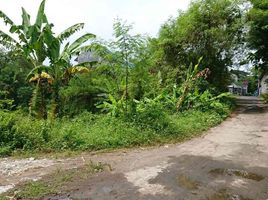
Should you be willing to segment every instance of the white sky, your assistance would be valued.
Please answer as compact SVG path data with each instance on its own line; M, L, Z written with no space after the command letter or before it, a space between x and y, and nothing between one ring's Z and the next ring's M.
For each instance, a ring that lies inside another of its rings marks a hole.
M151 36L156 36L161 25L171 16L176 16L178 9L185 10L191 0L46 0L46 13L49 20L51 22L55 25L54 30L57 34L63 30L76 23L83 22L86 24L84 31L93 33L102 38L109 39L112 37L112 26L115 18L119 17L125 20L129 23L134 23L134 32L136 33L147 34ZM0 0L0 9L5 13L16 23L21 23L21 7L24 7L28 13L32 16L32 20L34 20L41 0ZM6 31L3 23L0 23L0 29Z

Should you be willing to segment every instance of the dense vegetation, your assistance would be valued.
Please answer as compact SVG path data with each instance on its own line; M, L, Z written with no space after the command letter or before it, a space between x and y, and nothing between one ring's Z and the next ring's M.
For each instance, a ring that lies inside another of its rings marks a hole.
M0 17L10 29L9 33L0 32L0 36L2 48L0 52L0 155L9 155L16 151L43 151L48 152L68 149L73 150L96 150L110 148L157 144L166 142L179 141L189 138L217 124L227 117L232 107L232 99L226 91L227 85L232 81L230 72L238 49L245 44L253 50L257 50L254 57L250 54L249 58L257 62L262 61L262 66L267 66L267 51L263 51L255 41L254 36L267 41L267 19L264 14L268 11L266 1L253 1L250 11L242 9L245 2L229 0L196 0L191 3L188 11L180 11L178 16L169 20L161 27L157 38L150 38L140 35L130 35L132 26L117 18L114 24L114 40L110 42L104 42L98 39L94 34L88 33L71 42L69 38L74 36L83 28L84 24L75 24L58 35L53 34L53 24L48 22L45 12L45 0L41 3L34 24L26 10L22 8L22 23L17 25L0 10ZM75 63L74 59L90 52L91 59ZM257 15L264 15L262 21Z
M249 12L248 14L248 18L250 23L250 28L248 42L249 46L256 51L252 54L251 55L252 59L255 63L256 67L259 68L262 73L266 73L268 70L268 16L268 1L266 0L251 0L252 4L252 8Z

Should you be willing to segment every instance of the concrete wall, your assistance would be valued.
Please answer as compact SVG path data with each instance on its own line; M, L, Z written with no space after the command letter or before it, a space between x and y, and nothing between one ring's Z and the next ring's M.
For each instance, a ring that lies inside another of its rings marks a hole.
M261 84L260 93L261 94L263 94L268 93L268 84L266 83L266 79L268 82L268 75L265 75L261 80L260 86Z

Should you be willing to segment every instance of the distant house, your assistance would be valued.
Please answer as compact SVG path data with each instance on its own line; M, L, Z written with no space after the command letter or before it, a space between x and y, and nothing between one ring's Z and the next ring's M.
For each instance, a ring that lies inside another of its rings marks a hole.
M263 75L260 79L259 84L259 95L268 93L268 74Z
M93 52L89 51L87 52L82 53L74 60L77 61L78 63L93 62L100 62L101 60L101 58Z
M248 87L247 85L243 86L243 85L241 86L237 85L233 83L234 84L229 85L228 87L228 91L231 93L239 95L247 95L248 91Z
M228 91L231 93L239 95L247 95L248 93L248 83L247 79L248 73L244 71L236 70L231 70L232 84L228 86Z

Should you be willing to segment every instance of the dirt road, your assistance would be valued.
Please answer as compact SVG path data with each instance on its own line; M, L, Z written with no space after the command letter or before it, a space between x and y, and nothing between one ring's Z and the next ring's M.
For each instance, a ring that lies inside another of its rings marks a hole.
M71 167L82 165L84 161L90 159L110 163L114 170L110 172L102 172L88 179L72 183L72 191L61 195L47 197L44 199L85 199L102 200L125 199L130 200L134 199L155 200L262 200L268 199L268 109L256 98L243 97L238 102L242 105L236 114L217 127L211 129L203 136L181 144L168 145L156 148L143 149L93 155L85 155L82 157L62 161L46 160L47 166L44 168L43 173L48 173L59 166ZM40 169L43 165L38 165L38 160L31 160L36 162L36 167L8 176L13 170L5 167L10 160L5 160L0 160L0 180L4 180L5 184L2 182L2 189L16 183L21 178L34 178L39 177Z

